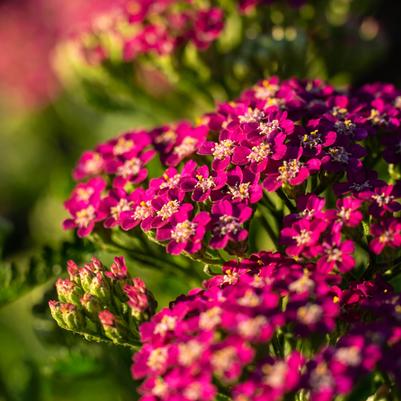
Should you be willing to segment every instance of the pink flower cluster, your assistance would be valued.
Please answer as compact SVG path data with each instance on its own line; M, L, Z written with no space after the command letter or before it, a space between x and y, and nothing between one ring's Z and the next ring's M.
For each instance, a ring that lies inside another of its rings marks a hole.
M110 34L121 43L124 59L129 62L141 55L166 55L189 43L193 44L198 50L205 50L218 38L224 29L228 14L234 12L245 13L258 7L271 5L275 0L247 0L233 1L232 5L222 2L206 1L198 3L191 0L118 0L109 1L99 0L93 0L87 4L78 4L67 9L67 21L70 25L65 24L65 31L79 38L83 51L89 62L98 62L108 57L107 51L99 38L106 33ZM299 7L305 4L305 0L293 0L288 2L291 7Z
M320 81L305 81L294 79L281 82L275 77L259 83L247 91L237 100L219 105L216 111L202 116L201 124L195 127L185 122L176 125L126 134L97 147L95 152L85 152L73 174L77 180L89 175L93 178L86 183L78 184L66 206L73 217L65 222L65 228L78 228L78 235L85 236L93 230L96 222L103 221L106 228L118 225L125 231L139 226L156 240L166 245L169 253L176 254L183 252L204 255L219 249L241 255L246 252L249 226L256 209L271 205L271 213L292 213L279 222L282 242L290 256L319 257L319 266L326 270L334 269L340 260L344 272L354 267L353 254L355 247L352 229L370 225L370 231L364 240L375 254L381 254L385 248L398 248L401 244L401 221L397 213L400 209L401 183L397 181L390 185L387 172L380 179L374 168L379 160L398 165L401 142L401 94L393 86L384 84L367 85L357 90L339 91ZM146 165L156 153L167 168L161 177L148 179ZM335 210L324 210L325 199L316 196L325 191L336 201Z
M72 35L81 39L84 52L90 61L99 61L108 56L107 51L97 39L106 33L113 35L121 43L125 60L132 60L143 54L149 54L162 55L169 54L182 45L188 43L192 43L199 49L206 49L220 34L224 25L224 14L222 8L213 6L212 2L201 5L194 4L191 0L118 0L110 2L96 1L88 6L83 4L78 8L73 9L76 20L69 31ZM90 45L85 44L85 39L91 37Z
M310 392L312 401L329 401L339 394L347 394L365 374L378 368L398 378L401 364L401 300L389 288L383 289L380 283L366 282L341 290L341 275L321 273L313 263L300 264L279 254L261 253L239 262L225 263L222 274L206 281L202 289L194 289L155 315L152 320L141 326L142 349L135 355L132 371L135 378L146 378L141 388L142 401L169 401L214 400L219 389L223 388L234 401L247 401L278 400L304 389ZM369 313L381 322L356 324L348 316L358 310L366 317ZM335 346L327 345L324 334L333 334L336 328L344 335Z
M140 186L148 177L148 171L146 166L154 157L157 152L164 166L176 165L193 154L199 144L203 142L207 132L204 126L194 126L184 122L174 126L163 127L148 131L137 131L129 132L96 147L94 151L85 151L72 174L76 180L88 179L87 181L78 183L65 203L65 207L72 217L64 221L64 229L76 228L79 236L84 237L92 232L97 222L104 221L105 228L111 228L118 225L124 229L131 229L147 218L149 213L153 214L153 210L149 209L154 193L149 189L146 193Z

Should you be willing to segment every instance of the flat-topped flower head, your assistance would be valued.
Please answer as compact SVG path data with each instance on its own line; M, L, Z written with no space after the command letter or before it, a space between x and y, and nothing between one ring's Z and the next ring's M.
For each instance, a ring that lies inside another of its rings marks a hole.
M288 290L292 283L300 282L301 277L306 277L301 267L277 254L262 253L241 261L231 261L223 268L228 275L236 265L236 279L229 282L221 275L208 280L201 289L193 289L188 295L179 297L176 301L141 326L142 349L135 355L132 371L135 378L145 378L141 391L143 400L157 393L162 400L181 394L183 388L188 388L191 383L197 384L200 372L205 372L204 384L214 395L216 380L229 388L228 395L235 400L251 399L268 396L278 400L295 390L301 388L304 359L298 352L291 352L285 357L272 356L268 350L274 335L287 325L297 325L300 334L313 333L323 333L334 329L333 320L340 312L332 300L333 295L327 281L327 276L320 276L310 271L308 278L314 285L307 285L308 291ZM160 383L170 383L168 392L160 391ZM286 297L286 312L281 311L281 297ZM266 348L266 354L261 358L258 349ZM198 394L200 400L209 400L208 396Z

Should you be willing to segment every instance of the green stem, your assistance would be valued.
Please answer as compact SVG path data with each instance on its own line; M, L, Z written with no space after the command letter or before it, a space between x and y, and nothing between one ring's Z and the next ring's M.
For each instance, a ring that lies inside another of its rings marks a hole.
M277 193L284 202L287 207L290 211L292 213L297 213L297 209L290 200L281 188L280 187L277 191Z

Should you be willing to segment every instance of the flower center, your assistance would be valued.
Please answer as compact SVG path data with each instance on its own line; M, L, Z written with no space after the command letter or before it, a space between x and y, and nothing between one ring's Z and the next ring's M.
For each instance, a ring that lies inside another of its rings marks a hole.
M274 96L277 92L279 88L278 86L274 84L270 84L269 82L263 82L263 86L257 86L255 89L255 97L259 99L266 99Z
M90 205L86 208L78 211L76 214L75 223L80 227L87 227L95 218L95 208L91 205Z
M177 242L180 243L188 241L190 237L194 235L196 227L196 223L191 222L188 220L185 221L177 224L175 228L172 230L171 234L171 238Z
M82 201L88 201L93 193L95 192L93 188L89 187L90 188L79 188L76 190L77 198Z
M289 287L290 291L293 291L297 293L302 293L307 292L309 293L314 290L315 286L315 285L314 281L309 278L305 273L303 276L302 276L298 279L290 284Z
M120 155L125 153L131 149L134 145L134 142L130 139L127 140L126 138L122 137L120 137L115 145L114 144L113 151L114 155Z
M309 209L307 208L305 209L301 212L299 214L300 217L313 217L314 213L315 215L315 210L313 209Z
M212 149L213 155L216 158L220 160L224 159L227 157L232 155L234 151L234 141L233 141L229 139L225 139L220 142L215 144L214 148Z
M152 394L156 396L157 397L163 397L167 394L168 390L168 385L164 382L162 378L158 377L155 379L155 383L152 389Z
M118 167L117 171L117 175L121 176L124 178L128 178L132 176L134 176L138 174L141 168L141 163L140 159L136 158L132 158L134 159L127 160L122 166Z
M286 182L296 177L299 171L302 166L302 163L295 159L293 159L289 161L283 161L283 165L278 168L279 175L277 178L277 180L282 182Z
M195 152L198 141L196 138L190 137L186 137L181 144L175 147L174 152L176 154L181 158L184 158L190 155Z
M303 144L305 147L309 147L311 149L317 146L322 143L321 135L318 130L314 130L308 134L305 134L302 139Z
M272 365L267 364L263 365L262 369L264 376L263 383L273 388L278 388L282 387L285 382L288 368L286 363L284 361L280 361Z
M203 388L201 384L199 383L193 382L186 387L184 391L184 397L192 401L194 401L198 400L202 398Z
M338 349L335 354L335 358L342 363L352 366L357 366L359 365L361 361L361 357L359 348L355 346L351 346L349 347L343 347Z
M345 135L349 135L353 134L356 128L356 126L351 120L347 119L343 121L337 121L335 124L336 131L340 134Z
M273 132L281 129L279 120L275 119L267 122L261 122L259 125L259 134L262 135L268 136Z
M101 171L102 167L102 159L100 155L96 153L91 157L91 158L84 163L84 170L85 170L87 174L97 174Z
M251 290L247 290L245 294L240 298L238 300L238 304L242 306L251 307L256 307L260 305L261 301L261 299Z
M388 243L394 241L394 231L392 230L386 230L380 235L379 240L382 243Z
M349 162L349 157L352 155L346 151L344 147L340 146L331 147L328 151L331 157L334 161L346 164L350 163Z
M177 187L181 178L181 174L175 174L174 176L170 177L166 174L164 174L163 177L165 181L160 185L160 189L162 189L167 188L172 189Z
M227 269L225 272L223 279L223 283L231 285L231 284L235 284L238 281L239 275L237 272L230 270L232 269Z
M166 348L161 347L155 349L151 352L147 361L147 366L153 370L159 370L163 368L167 360L167 356L168 356Z
M318 322L321 318L323 314L323 310L322 309L319 305L315 304L307 304L307 305L300 307L297 312L297 317L299 321L306 325L314 324Z
M342 258L343 254L341 250L337 248L333 248L329 247L326 250L327 258L328 262L342 262Z
M189 366L192 365L195 360L200 356L203 351L203 347L202 346L198 341L194 340L191 340L186 343L183 343L179 344L179 363L185 366Z
M328 369L326 363L320 363L313 371L310 378L310 383L312 388L318 391L321 390L329 390L333 388L334 384L334 380L332 375Z
M178 201L176 200L172 200L162 206L162 207L157 213L158 216L162 217L163 220L165 220L169 218L175 213L178 211L180 205Z
M344 118L346 115L348 111L346 108L342 108L337 106L334 106L332 109L332 110L331 114L336 117L340 118Z
M206 178L201 175L196 175L196 177L198 181L195 186L195 188L199 188L204 192L216 186L212 177L206 177Z
M298 235L292 237L296 242L298 247L306 244L311 240L311 232L305 229L301 229L301 230Z
M374 125L386 125L387 123L386 117L385 115L380 113L377 109L372 109L369 117L369 121L370 119Z
M232 199L238 199L242 200L250 198L249 197L249 189L250 183L248 182L246 183L242 183L238 185L228 187L229 192L231 195Z
M258 109L253 109L255 110L249 110L246 114L239 116L239 121L242 123L257 123L262 121L266 116L264 112Z
M173 130L169 130L161 134L155 139L155 143L160 144L165 144L176 141L177 135Z
M176 317L172 316L164 315L162 319L156 326L154 332L155 334L159 334L163 335L168 331L174 330L176 326Z
M372 199L374 199L380 207L383 207L385 205L390 203L394 198L394 196L388 195L387 195L384 193L380 194L381 195L376 194L372 195Z
M243 336L247 338L250 338L255 337L260 334L262 329L265 324L267 324L267 319L263 316L257 316L254 318L252 318L241 321L238 326L239 333Z
M218 218L220 219L219 220L217 226L214 230L217 235L224 236L230 233L236 234L240 229L241 225L236 217L228 215L223 215Z
M222 376L227 371L228 371L238 358L236 350L234 347L229 346L215 352L212 357L211 360L214 370L216 374Z
M204 330L208 330L212 329L221 322L221 309L216 306L200 314L199 327Z
M134 214L134 219L137 220L143 220L148 217L150 217L153 213L153 208L151 204L151 201L142 201L139 206L136 207Z
M112 216L115 220L117 220L122 212L129 211L131 208L132 202L129 202L127 199L123 198L122 198L116 206L111 207L110 211Z
M270 144L266 143L262 143L262 144L252 147L252 151L247 157L248 161L253 162L260 162L265 159L272 153Z
M345 208L343 205L337 214L340 219L347 221L350 219L352 211L353 210L349 208Z

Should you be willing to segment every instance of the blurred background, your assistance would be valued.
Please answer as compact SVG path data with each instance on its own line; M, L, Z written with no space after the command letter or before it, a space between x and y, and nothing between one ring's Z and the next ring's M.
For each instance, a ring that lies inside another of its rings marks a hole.
M200 52L188 46L177 53L166 56L150 56L126 61L113 46L112 57L97 59L96 46L88 45L88 26L111 13L115 2L90 2L82 0L0 0L0 348L0 401L135 400L135 384L129 376L130 354L123 349L89 344L80 339L57 330L49 318L47 303L56 275L60 273L67 258L75 257L79 262L92 253L91 243L79 242L61 229L61 222L66 216L62 205L73 185L71 171L81 152L130 128L149 127L184 118L191 119L212 108L215 102L231 98L257 80L270 75L322 78L340 86L361 84L370 81L386 81L401 86L401 35L399 24L401 17L401 3L388 1L349 0L307 1L295 9L282 0L242 15L237 11L235 1L224 1L227 16L221 37L207 50ZM189 287L180 277L165 277L156 271L139 271L155 292L163 285L165 298L159 299L161 306ZM101 255L107 262L112 255Z

